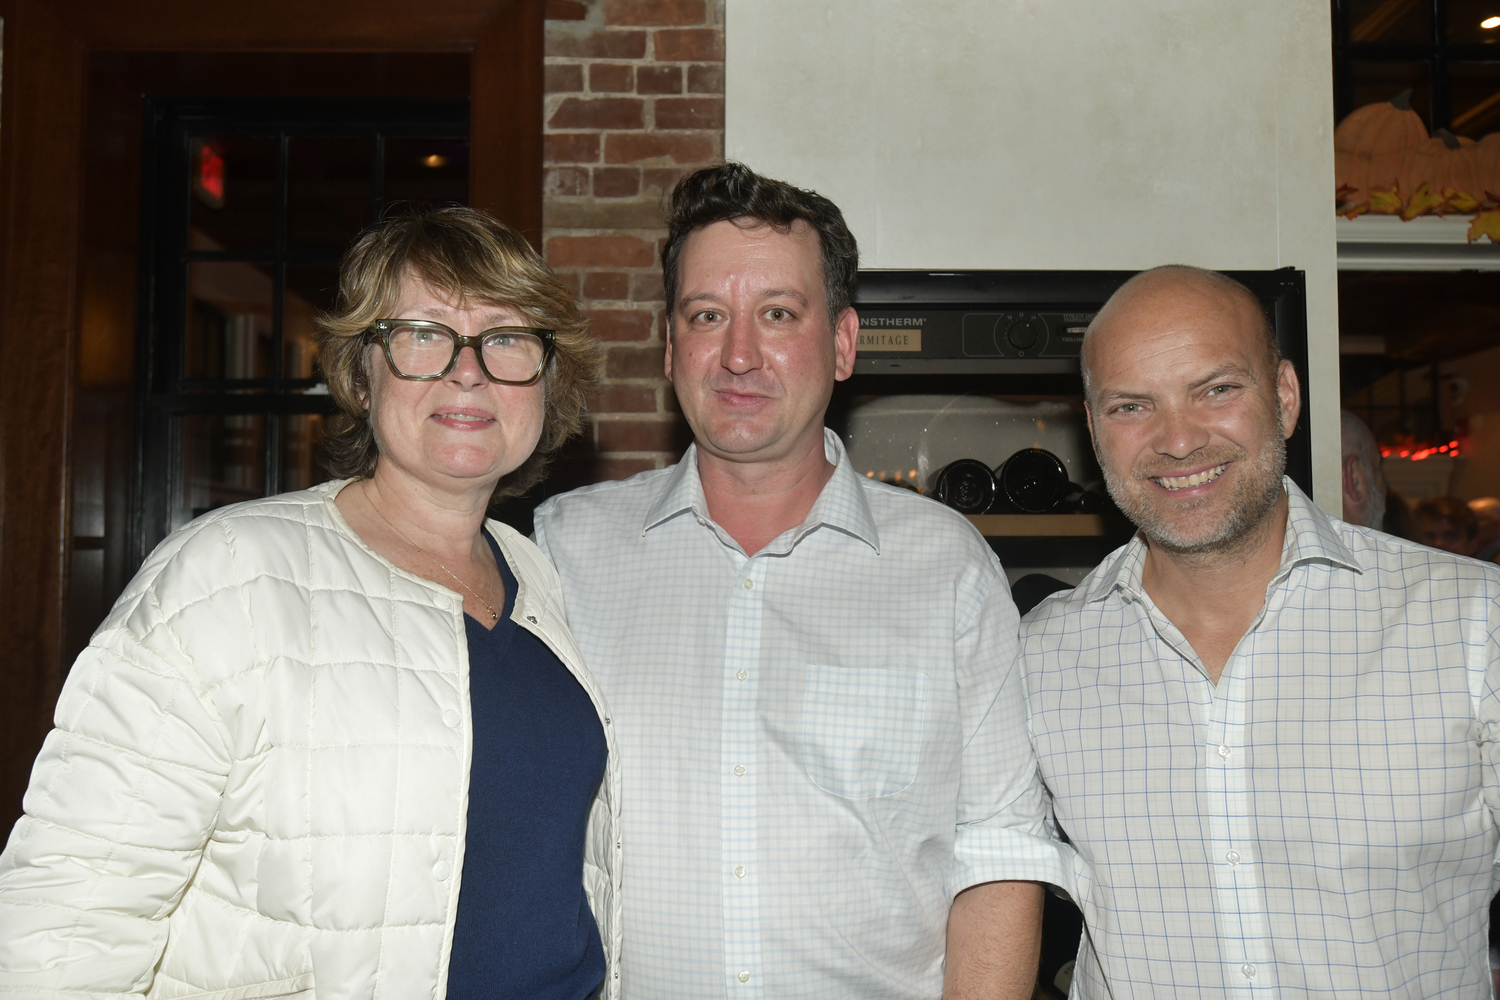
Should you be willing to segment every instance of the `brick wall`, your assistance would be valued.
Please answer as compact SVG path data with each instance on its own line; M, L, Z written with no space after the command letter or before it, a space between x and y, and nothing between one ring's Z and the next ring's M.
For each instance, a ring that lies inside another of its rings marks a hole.
M617 478L674 463L690 439L662 370L666 320L658 256L663 235L661 198L681 176L723 157L723 0L549 0L546 39L544 235L546 258L578 297L609 352L606 380L593 401L591 423L583 441L570 446L547 487L548 493L592 481Z

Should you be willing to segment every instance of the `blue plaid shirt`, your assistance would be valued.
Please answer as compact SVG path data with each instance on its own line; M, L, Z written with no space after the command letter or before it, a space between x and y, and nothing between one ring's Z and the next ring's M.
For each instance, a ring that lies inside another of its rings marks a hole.
M1500 736L1500 568L1329 519L1287 479L1290 510L1280 569L1268 587L1265 605L1213 684L1182 634L1154 605L1140 583L1147 549L1139 537L1115 552L1073 591L1049 598L1023 621L1021 638L1032 740L1057 818L1080 852L1075 890L1087 927L1075 972L1073 996L1090 1000L1177 997L1381 998L1489 997L1487 930L1497 839L1496 739Z
M536 539L561 572L573 633L610 704L624 768L624 944L622 992L632 998L937 998L941 991L946 921L952 897L970 885L1004 878L1064 882L1072 865L1047 833L1045 804L1025 730L1024 701L1015 661L1017 617L1000 565L971 524L938 503L857 475L831 431L824 446L836 469L804 522L750 557L707 513L693 448L677 466L555 497L536 511Z

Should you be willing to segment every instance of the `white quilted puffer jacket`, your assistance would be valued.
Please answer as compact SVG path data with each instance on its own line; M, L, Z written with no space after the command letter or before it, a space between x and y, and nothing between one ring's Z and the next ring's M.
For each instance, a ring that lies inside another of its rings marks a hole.
M172 535L149 558L69 674L25 799L25 811L0 858L0 997L140 995L225 1000L261 998L443 998L463 864L471 747L466 636L461 595L397 568L354 536L332 501L342 482L215 511ZM557 575L530 541L493 520L487 524L519 581L513 620L542 639L578 678L599 711L608 743L608 767L590 815L583 877L609 961L603 997L617 996L621 927L620 771L609 714L568 633Z

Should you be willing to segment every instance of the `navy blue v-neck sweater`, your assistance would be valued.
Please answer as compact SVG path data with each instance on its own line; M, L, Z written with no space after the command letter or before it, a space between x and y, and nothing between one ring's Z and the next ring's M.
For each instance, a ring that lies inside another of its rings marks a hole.
M582 886L583 849L588 812L606 766L607 748L602 726L587 694L561 661L540 639L511 620L518 585L497 544L486 534L505 584L506 599L501 618L492 631L467 615L473 744L465 854L447 989L450 1000L584 1000L597 994L606 971L603 946Z

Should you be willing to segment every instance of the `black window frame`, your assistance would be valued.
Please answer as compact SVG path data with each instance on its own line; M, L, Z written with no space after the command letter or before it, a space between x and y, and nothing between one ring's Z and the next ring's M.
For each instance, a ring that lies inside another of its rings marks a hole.
M305 137L373 137L376 144L371 177L372 219L385 211L384 144L387 139L468 140L470 100L414 98L190 98L145 96L136 351L136 425L129 554L132 571L171 530L172 488L181 476L183 415L264 414L262 495L280 493L280 416L333 413L337 410L328 394L309 393L319 380L282 377L282 331L287 264L337 264L343 251L297 251L287 247L289 141ZM187 379L182 369L187 307L186 266L197 261L237 261L269 266L273 282L271 347L267 377L257 379ZM275 235L270 252L192 250L188 245L192 140L204 136L276 136Z
M1423 0L1431 8L1431 37L1422 43L1377 42L1355 42L1350 39L1351 29L1350 0L1331 0L1333 50L1335 122L1339 122L1355 109L1353 67L1354 60L1398 62L1424 62L1428 65L1431 90L1431 109L1418 109L1426 121L1429 133L1441 128L1450 129L1453 115L1450 100L1448 68L1451 62L1500 63L1500 44L1472 43L1450 43L1447 38L1446 23L1447 0Z

